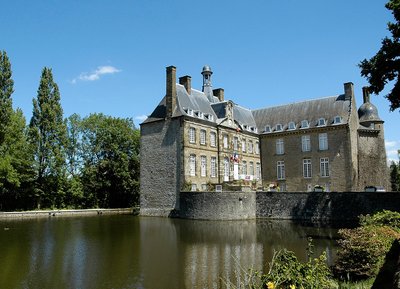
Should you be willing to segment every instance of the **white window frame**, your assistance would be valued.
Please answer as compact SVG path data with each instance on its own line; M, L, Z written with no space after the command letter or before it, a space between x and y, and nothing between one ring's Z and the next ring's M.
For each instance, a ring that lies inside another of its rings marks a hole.
M215 157L211 157L210 164L210 177L217 177L216 171L217 165L217 158Z
M242 173L243 175L247 175L247 161L242 161Z
M254 176L254 162L250 161L249 164L249 175Z
M339 116L335 116L334 118L334 122L332 123L337 124L341 124L342 122L342 118Z
M302 129L309 128L309 124L308 120L302 120L301 123L301 127Z
M246 152L246 141L244 138L242 141L242 152Z
M229 181L230 171L230 167L229 158L225 157L224 160L224 181Z
M191 191L197 191L197 185L196 184L192 184L191 187Z
M327 133L320 133L319 136L319 150L321 151L328 150L328 138Z
M216 132L212 131L210 133L210 146L212 147L216 147Z
M277 179L280 180L284 180L285 178L285 166L284 161L277 161Z
M304 135L301 137L302 147L302 152L307 152L311 151L311 140L310 135Z
M261 165L260 163L256 163L256 176L257 180L261 179Z
M228 148L229 142L228 134L223 134L223 148L227 148L226 149Z
M200 159L200 176L202 177L206 177L207 175L207 157L205 156L201 156Z
M282 131L283 129L283 128L282 124L276 124L275 131Z
M271 132L271 126L270 125L266 125L264 131L264 132L269 133Z
M288 126L288 130L295 130L296 129L296 125L295 122L289 122Z
M303 159L303 178L312 178L312 166L311 159Z
M326 126L326 120L323 118L319 118L318 122L318 126Z
M276 142L276 154L279 155L283 155L284 153L284 140L282 139L277 139Z
M238 137L235 136L233 139L233 149L236 151L238 151L238 144L239 140Z
M327 157L323 158L320 158L320 173L321 177L328 177L330 176L329 167L329 158Z
M190 127L189 130L189 142L192 143L196 143L196 129L194 127Z
M248 153L253 153L253 143L254 142L250 141L248 143Z
M255 152L257 155L260 154L259 142L256 142L255 145Z
M200 144L202 145L206 145L206 131L205 129L201 129L200 132Z
M195 154L191 154L189 158L189 175L192 176L196 176L196 156Z

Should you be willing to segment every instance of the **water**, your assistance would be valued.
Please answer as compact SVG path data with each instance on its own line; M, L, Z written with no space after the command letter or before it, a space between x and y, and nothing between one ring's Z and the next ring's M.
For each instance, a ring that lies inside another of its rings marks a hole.
M23 220L0 220L0 288L147 288L151 289L164 288L226 288L226 279L236 285L244 279L240 271L252 268L265 271L274 251L284 248L294 251L300 259L306 260L307 236L313 236L316 253L327 252L328 261L332 263L335 256L335 240L337 233L336 229L308 227L285 221L254 220L250 221L200 221L160 218L126 216L54 217Z

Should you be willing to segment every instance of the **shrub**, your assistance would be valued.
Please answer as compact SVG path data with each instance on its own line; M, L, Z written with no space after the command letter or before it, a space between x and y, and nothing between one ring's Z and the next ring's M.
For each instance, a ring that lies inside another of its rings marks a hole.
M399 230L400 220L400 214L395 212L384 211L371 216L364 216L360 218L361 227L353 229L342 229L338 231L342 239L338 241L339 245L339 249L337 253L337 260L333 268L333 272L336 278L343 280L364 280L373 277L375 277L383 263L386 254L389 250L393 241L400 236Z

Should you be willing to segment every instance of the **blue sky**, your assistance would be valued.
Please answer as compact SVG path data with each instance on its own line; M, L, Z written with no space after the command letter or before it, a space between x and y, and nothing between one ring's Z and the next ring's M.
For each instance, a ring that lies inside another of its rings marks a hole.
M343 93L343 82L354 82L358 107L362 104L362 86L368 85L357 66L362 59L372 57L379 48L381 39L388 34L386 23L392 20L392 14L383 6L387 1L343 0L328 1L320 0L251 0L247 1L225 0L206 1L128 0L111 1L99 0L70 1L52 0L25 1L15 0L2 2L0 22L1 27L0 49L7 52L12 64L15 91L13 95L14 107L20 107L29 122L32 112L32 98L36 97L42 67L52 68L55 81L59 84L65 117L75 113L85 116L91 113L99 112L118 117L132 117L138 126L145 115L150 114L165 93L165 66L176 65L178 76L191 75L193 88L201 89L201 69L206 63L212 67L214 88L221 87L225 89L225 97L247 108L259 108L339 94ZM385 134L388 158L397 160L396 150L400 148L400 138L397 127L400 122L400 111L389 112L389 103L383 97L392 86L390 85L380 96L372 96L372 101L378 108L381 117L385 122Z

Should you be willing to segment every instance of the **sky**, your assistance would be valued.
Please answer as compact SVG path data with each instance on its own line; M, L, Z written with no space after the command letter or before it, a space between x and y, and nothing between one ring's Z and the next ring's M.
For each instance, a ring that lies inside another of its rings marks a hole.
M176 0L42 0L34 1L14 0L1 2L0 25L1 29L0 50L6 51L12 66L14 84L13 105L23 110L28 122L32 114L32 99L36 97L42 69L47 66L52 69L54 79L60 89L62 106L65 118L76 112L83 117L93 113L101 113L117 117L132 118L137 126L151 113L165 94L165 67L173 65L177 68L177 76L192 75L192 87L201 91L202 79L201 72L203 65L210 65L213 71L212 83L214 88L225 88L225 98L250 109L261 108L335 95L344 93L343 82L354 82L357 107L362 104L362 87L368 85L366 79L361 77L358 65L365 58L369 59L380 49L382 37L389 36L386 23L393 20L393 16L383 5L388 1L342 0L251 0L245 1L229 0L200 1ZM389 103L384 97L394 85L390 83L380 95L371 97L371 101L378 109L380 117L385 121L385 137L388 160L398 160L397 151L400 147L400 138L398 126L400 122L400 111L390 112Z

